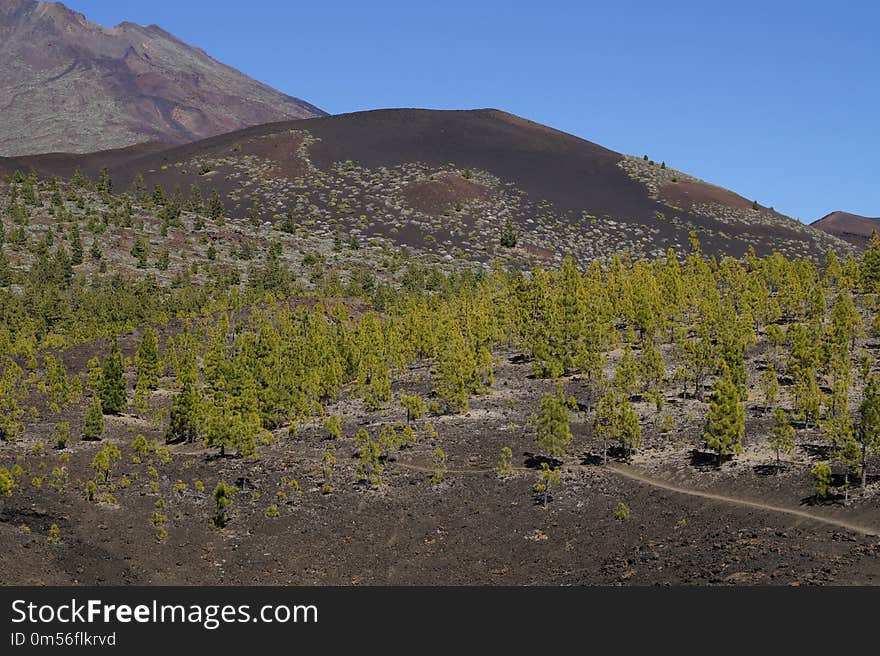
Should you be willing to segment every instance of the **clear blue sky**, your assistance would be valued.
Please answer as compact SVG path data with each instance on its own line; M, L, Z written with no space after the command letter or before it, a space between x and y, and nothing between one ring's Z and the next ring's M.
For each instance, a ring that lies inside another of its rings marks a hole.
M289 94L301 97L331 113L390 107L469 108L496 107L566 131L625 153L645 154L808 222L836 209L880 217L880 40L880 2L677 1L581 2L442 1L434 2L227 0L67 0L67 5L101 24L114 25L124 20L145 24L155 23L230 65Z

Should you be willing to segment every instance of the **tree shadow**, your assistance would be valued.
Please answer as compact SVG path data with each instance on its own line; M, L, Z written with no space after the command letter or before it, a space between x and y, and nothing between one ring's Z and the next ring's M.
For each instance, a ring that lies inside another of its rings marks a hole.
M526 468L538 470L542 469L542 464L545 463L551 468L555 468L563 463L559 460L554 458L528 452L524 452L523 455L525 458L524 464Z
M236 487L242 490L247 489L252 490L256 489L256 485L253 483L249 477L241 476L236 479L234 483Z
M831 445L817 444L804 444L799 447L804 450L810 458L825 460L831 458L832 447Z
M754 473L760 476L770 476L779 474L787 469L786 465L780 464L778 465L774 463L772 464L763 464L754 466L753 469Z
M591 452L581 457L579 464L584 465L596 466L604 464L604 459L602 455Z
M533 505L540 507L545 507L544 498L544 492L533 492ZM548 493L547 500L547 507L554 500L554 496L552 491Z
M842 494L834 492L828 494L823 498L815 494L805 497L800 501L800 505L813 507L820 506L844 506L845 496Z
M514 365L523 364L530 362L530 358L524 354L516 354L518 355L511 356L508 360L509 363Z
M218 451L214 452L209 452L205 454L205 462L213 462L221 460L234 459L238 457L237 455L230 452L227 452L222 454Z
M632 453L622 446L614 445L607 448L608 459L623 462L628 462L629 457Z
M690 464L697 469L703 471L719 468L719 462L717 453L704 451L699 449L693 449L690 453ZM732 459L732 454L721 456L720 464L724 464Z

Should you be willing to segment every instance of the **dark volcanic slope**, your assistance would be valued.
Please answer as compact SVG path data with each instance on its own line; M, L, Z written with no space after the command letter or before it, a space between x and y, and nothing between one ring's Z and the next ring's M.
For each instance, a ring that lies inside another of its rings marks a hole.
M185 195L194 184L206 195L214 188L220 192L232 217L276 222L289 211L302 227L312 232L325 230L360 239L379 237L440 254L486 260L499 255L556 260L569 253L583 260L627 250L636 255L661 255L669 248L687 251L689 231L696 231L706 251L742 255L750 246L760 253L778 250L792 256L822 255L830 248L847 251L847 244L732 193L655 163L621 155L598 145L497 110L445 111L405 109L372 111L259 126L136 157L103 162L99 156L51 161L37 157L27 163L45 172L68 175L77 163L93 177L103 163L111 168L116 189L126 188L140 172L150 187L157 182L170 191L179 186ZM516 225L521 237L518 249L501 249L498 239L507 220Z
M844 240L860 248L865 248L870 241L874 231L880 232L880 217L871 218L840 211L835 211L812 223L811 226Z
M0 156L0 174L10 174L17 170L26 172L32 169L66 178L71 177L77 168L95 175L103 168L118 168L130 161L136 160L148 155L171 149L173 145L151 142L146 142L122 148L100 151L93 153L81 154L57 152L38 155L28 155L4 158Z
M0 116L0 155L16 155L59 151L84 152L123 147L146 141L181 143L271 121L318 116L324 113L302 100L282 94L209 57L204 51L189 46L157 26L144 27L127 22L107 29L58 3L35 2L31 0L0 0Z

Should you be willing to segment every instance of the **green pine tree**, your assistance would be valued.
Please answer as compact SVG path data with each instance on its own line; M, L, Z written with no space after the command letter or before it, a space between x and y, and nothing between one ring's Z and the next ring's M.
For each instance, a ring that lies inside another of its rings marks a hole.
M170 412L170 420L165 435L166 442L174 442L180 440L192 442L198 438L201 424L201 398L193 381L186 380L180 384L178 391L173 400Z
M118 415L124 411L127 405L123 360L118 342L114 342L114 348L104 359L99 390L99 395L103 409L106 414Z
M739 389L735 383L730 380L726 370L723 375L716 380L709 402L709 411L707 417L704 436L707 446L717 454L717 466L720 466L724 456L742 453L742 440L745 424L745 412Z
M219 481L213 492L213 499L215 503L215 515L210 519L210 524L213 528L222 529L226 526L230 519L228 509L232 502L232 498L236 490L235 486L229 485L222 481Z
M867 481L867 460L869 455L880 452L880 382L876 376L871 376L865 388L862 401L858 408L859 420L856 436L860 449L861 486L865 489Z
M567 399L561 386L557 386L555 391L544 395L541 402L540 411L535 420L536 430L535 440L539 448L543 453L552 458L564 458L565 450L572 439L569 417L569 407L574 404L574 399Z
M795 448L795 431L789 422L785 412L782 408L776 407L773 412L774 420L774 425L771 429L769 441L772 448L774 448L776 456L776 464L777 470L781 465L781 454L783 453L790 457L793 453Z
M154 330L148 326L145 330L142 339L135 356L135 363L136 373L138 380L143 380L144 384L150 389L154 389L158 386L159 376L161 372L158 350L158 339Z
M873 230L870 243L863 255L859 266L860 282L863 289L870 291L877 291L880 286L880 237L875 229Z
M85 440L100 440L104 430L104 422L102 404L100 398L95 395L87 411L84 422L82 438Z

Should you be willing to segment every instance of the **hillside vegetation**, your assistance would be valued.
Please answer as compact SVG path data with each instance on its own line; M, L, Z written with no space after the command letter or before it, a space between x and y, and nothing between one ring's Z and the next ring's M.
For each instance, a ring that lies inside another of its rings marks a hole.
M0 500L4 535L18 534L4 558L13 558L40 536L33 558L14 566L16 580L34 580L43 561L51 581L76 579L65 559L87 568L92 580L172 581L162 549L188 550L185 560L235 543L235 569L219 580L245 580L257 570L266 582L288 582L292 565L262 566L263 551L293 530L327 532L324 538L305 538L303 549L319 549L337 530L371 532L380 516L427 504L416 516L452 516L484 503L501 503L519 532L556 512L559 568L544 569L519 559L514 580L530 582L612 580L629 570L619 559L608 560L606 574L570 574L594 552L573 547L585 534L569 514L587 504L602 541L631 515L660 517L649 490L619 487L606 463L633 463L660 475L688 476L693 487L716 484L789 503L810 503L819 518L838 501L857 519L876 523L877 457L880 450L880 387L874 353L879 329L880 239L861 258L789 259L778 253L739 258L706 256L693 232L688 253L640 259L629 254L525 270L500 261L482 264L433 257L346 232L317 235L293 219L270 225L230 221L216 196L170 194L159 186L117 196L107 173L94 182L78 174L69 183L17 173L0 191L0 357ZM371 581L443 581L443 560L463 557L468 571L482 567L457 541L493 530L494 550L512 537L498 525L462 525L462 534L437 553L431 545L453 527L417 535L428 570L372 570ZM331 549L340 560L294 580L350 582L365 575L355 564L358 548L344 541ZM656 532L686 530L675 517L618 538L641 545ZM828 555L820 547L782 577L802 581ZM109 524L128 536L102 538L108 557L91 562L96 530ZM675 575L692 581L702 562L668 561ZM769 536L755 562L778 559L778 537ZM838 565L857 569L865 547L859 542ZM544 528L525 536L535 550L548 539ZM213 575L194 564L193 581L210 582ZM416 539L403 519L398 539ZM706 532L715 520L710 513L699 521Z

